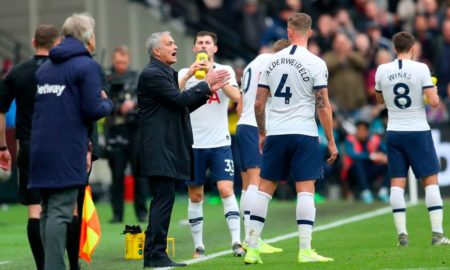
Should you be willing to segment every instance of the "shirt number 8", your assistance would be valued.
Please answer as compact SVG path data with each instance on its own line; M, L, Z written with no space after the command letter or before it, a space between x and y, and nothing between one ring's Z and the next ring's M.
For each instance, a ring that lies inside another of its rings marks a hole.
M408 95L410 91L408 86L404 83L398 83L394 86L393 91L395 95L394 102L394 103L398 108L403 109L409 108L411 105L411 99Z

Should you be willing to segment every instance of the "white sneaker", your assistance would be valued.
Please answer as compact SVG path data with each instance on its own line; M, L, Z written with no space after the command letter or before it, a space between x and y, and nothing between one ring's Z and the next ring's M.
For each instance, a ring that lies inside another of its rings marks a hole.
M313 249L300 249L298 256L298 261L299 263L318 262L330 262L334 261L334 259L326 257L320 255Z

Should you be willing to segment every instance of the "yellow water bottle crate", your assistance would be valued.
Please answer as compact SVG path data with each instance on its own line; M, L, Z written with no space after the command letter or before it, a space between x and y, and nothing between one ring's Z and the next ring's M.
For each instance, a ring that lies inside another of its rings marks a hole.
M145 234L142 230L139 225L126 225L123 233L125 236L125 259L130 260L138 260L144 258L144 252ZM175 239L172 237L167 237L167 243L166 252L174 257L175 257Z

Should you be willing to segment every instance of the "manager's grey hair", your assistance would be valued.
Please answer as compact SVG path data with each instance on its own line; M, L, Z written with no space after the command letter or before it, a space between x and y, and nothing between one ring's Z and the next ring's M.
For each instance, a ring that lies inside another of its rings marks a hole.
M94 35L95 20L90 14L86 13L75 13L66 19L62 27L62 35L66 37L70 36L80 41L86 46L88 42Z
M163 32L157 32L152 34L147 38L146 43L146 48L148 56L151 57L153 56L153 50L154 48L158 48L160 45L161 37L165 35L169 35L170 37L171 33L169 31L165 31Z

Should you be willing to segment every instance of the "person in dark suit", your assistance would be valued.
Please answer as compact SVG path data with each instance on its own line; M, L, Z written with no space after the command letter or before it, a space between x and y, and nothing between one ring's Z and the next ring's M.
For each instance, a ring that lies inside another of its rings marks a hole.
M192 179L193 155L192 147L193 139L189 113L201 106L208 100L211 94L227 84L230 75L225 71L214 71L207 62L196 62L191 65L189 72L193 73L198 69L209 68L206 79L190 89L181 92L178 85L177 72L169 66L177 62L177 47L169 32L159 32L151 35L146 42L146 46L150 61L139 76L137 92L138 98L138 151L137 166L138 174L147 178L152 199L150 206L149 217L144 250L144 267L163 267L186 266L186 264L173 262L166 253L167 236L173 204L175 199L175 181L180 180Z

